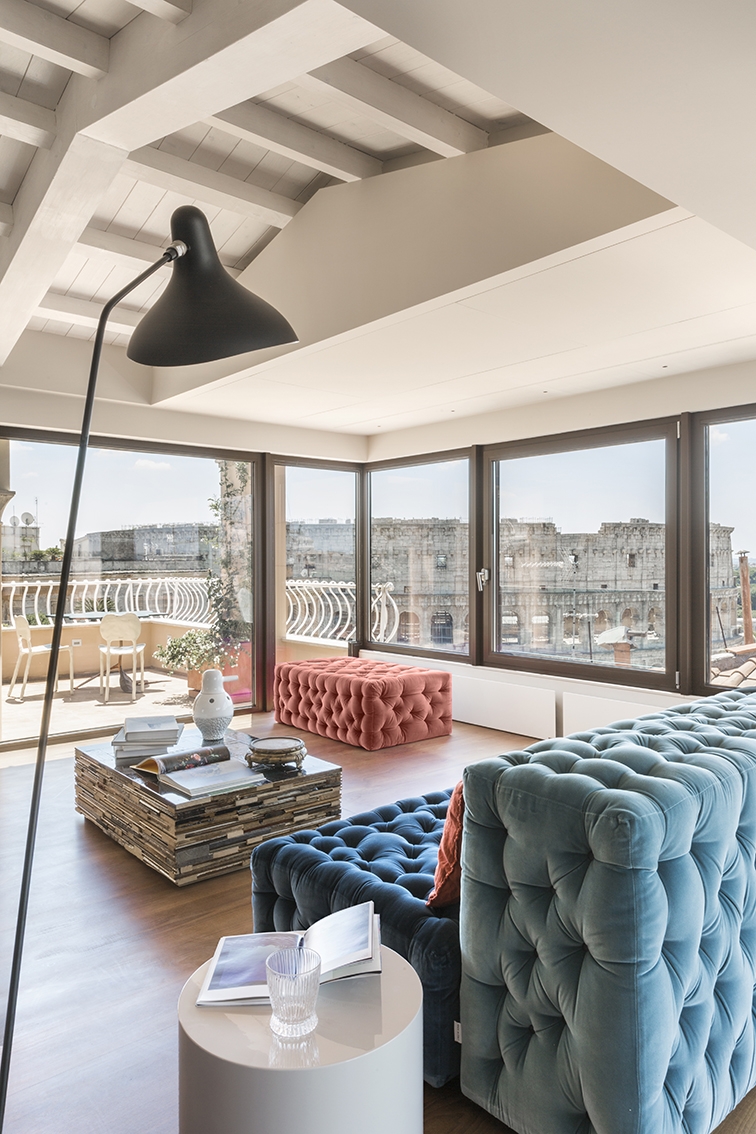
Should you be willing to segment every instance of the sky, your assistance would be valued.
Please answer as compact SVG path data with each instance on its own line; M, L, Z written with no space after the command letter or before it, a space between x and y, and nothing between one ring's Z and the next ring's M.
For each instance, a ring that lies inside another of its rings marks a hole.
M316 521L321 518L329 518L343 521L355 518L356 475L347 471L302 468L295 466L286 466L286 521Z
M664 441L656 440L644 442L500 461L500 516L514 518L551 519L562 532L597 532L602 522L626 522L634 517L660 523L665 520L665 474Z
M551 518L563 532L597 531L601 521L625 521L638 516L657 523L663 521L664 491L663 443L658 440L626 445L510 460L502 463L501 515L522 518ZM139 524L213 521L208 501L218 493L218 468L214 459L99 449L89 452L77 535ZM39 515L41 547L58 544L65 533L75 454L72 446L11 441L11 486L17 494L5 512L5 522L25 512ZM378 471L372 474L373 515L403 518L468 519L467 461L459 460ZM756 444L756 421L720 424L710 430L711 520L733 527L733 551L748 550L756 560L756 507L751 507L748 489ZM349 472L291 467L287 468L287 520L355 519L355 476Z
M749 488L751 484L750 476L756 452L756 421L745 421L714 426L710 430L709 464L710 468L710 514L713 521L733 527L732 544L733 551L749 551L752 560L756 560L756 504Z
M457 460L426 465L376 471L371 476L373 515L410 519L434 517L468 519L467 460ZM355 517L355 474L350 472L318 469L306 469L290 466L286 469L286 518L290 521L313 521L322 517L344 521Z
M88 454L76 535L140 524L183 522L214 522L207 500L219 492L219 469L214 459L99 449L91 449ZM73 446L11 441L11 486L16 495L5 511L4 524L14 513L19 517L25 512L39 515L41 548L57 545L65 536L76 454Z

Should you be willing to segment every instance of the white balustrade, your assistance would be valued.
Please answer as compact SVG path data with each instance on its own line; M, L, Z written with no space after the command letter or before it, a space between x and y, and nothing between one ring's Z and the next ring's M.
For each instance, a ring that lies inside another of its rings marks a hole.
M66 602L66 615L72 618L109 613L135 612L142 615L201 626L211 624L205 576L199 577L156 577L70 580ZM311 641L347 641L355 636L356 587L354 582L303 579L286 581L287 638ZM58 578L19 578L2 581L2 622L12 626L14 616L24 614L34 625L53 621L58 593ZM399 611L392 595L393 583L373 585L371 596L371 633L373 642L391 642L398 632Z
M109 613L133 612L147 616L204 626L210 624L210 610L204 576L199 578L183 577L156 577L70 580L66 601L66 616L73 618ZM33 625L53 621L58 596L59 580L54 578L29 578L5 579L2 584L2 620L4 625L12 625L14 615L25 615Z
M287 612L286 639L313 641L348 641L355 636L356 583L343 581L302 579L286 581ZM388 642L395 638L398 630L399 611L391 594L393 583L373 585L371 596L371 632L373 641Z

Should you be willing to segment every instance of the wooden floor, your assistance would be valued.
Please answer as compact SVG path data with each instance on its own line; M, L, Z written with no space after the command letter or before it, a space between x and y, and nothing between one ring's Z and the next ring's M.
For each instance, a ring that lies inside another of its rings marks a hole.
M252 930L248 871L178 889L137 861L73 811L73 762L70 748L54 750L46 772L5 1129L10 1134L177 1134L177 997L187 976L212 954L219 936ZM305 735L312 752L344 767L344 815L410 795L453 786L466 764L527 744L529 739L455 723L454 736L372 753ZM32 768L22 763L0 769L0 991L5 1002ZM461 1096L456 1083L437 1091L426 1087L425 1134L507 1134L507 1128ZM718 1134L755 1134L756 1102L748 1098L720 1129ZM275 726L270 715L251 718L254 735L296 731Z

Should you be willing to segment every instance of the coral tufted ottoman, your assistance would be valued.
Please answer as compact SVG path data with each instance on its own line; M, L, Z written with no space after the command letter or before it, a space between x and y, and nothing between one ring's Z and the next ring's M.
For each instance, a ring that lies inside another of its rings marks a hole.
M337 658L281 663L275 666L274 703L276 721L372 751L383 748L450 734L452 729L451 674L444 672L354 658Z

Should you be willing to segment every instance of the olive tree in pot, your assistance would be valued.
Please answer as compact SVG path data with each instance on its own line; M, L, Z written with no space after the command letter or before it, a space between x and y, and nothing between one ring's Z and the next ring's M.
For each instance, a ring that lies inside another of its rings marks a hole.
M205 581L210 611L210 624L206 627L192 628L179 637L168 639L167 643L154 649L154 657L171 672L177 670L186 671L189 689L198 690L201 686L201 673L208 668L219 668L227 676L235 676L238 682L225 686L233 699L249 699L251 687L251 647L248 624L237 616L235 595L231 583L209 573Z

